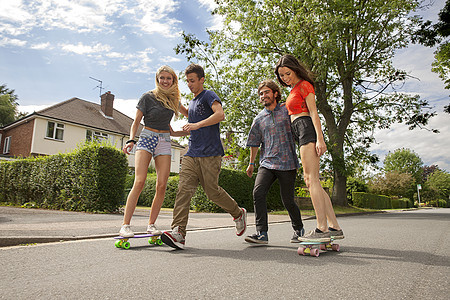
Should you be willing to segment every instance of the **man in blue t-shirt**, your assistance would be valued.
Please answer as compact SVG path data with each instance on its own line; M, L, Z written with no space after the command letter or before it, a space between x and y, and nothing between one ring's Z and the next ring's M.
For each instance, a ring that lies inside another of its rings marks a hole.
M209 199L231 214L236 224L236 233L239 237L245 232L247 214L245 208L240 208L234 199L217 184L221 167L221 163L224 152L220 136L220 121L224 120L224 113L220 99L213 91L205 90L203 86L205 78L204 69L200 66L192 63L185 71L188 87L194 95L194 99L190 101L188 112L188 122L182 129L190 132L188 153L183 157L179 180L179 184L173 211L172 231L163 233L161 240L172 248L183 249L185 244L185 237L191 199L200 183Z

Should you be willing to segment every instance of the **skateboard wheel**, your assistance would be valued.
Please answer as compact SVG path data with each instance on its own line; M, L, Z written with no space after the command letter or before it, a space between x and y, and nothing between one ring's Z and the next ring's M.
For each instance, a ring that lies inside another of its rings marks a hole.
M160 246L162 246L164 244L162 240L160 239L158 239L156 243Z
M306 248L300 247L299 247L297 251L298 254L301 255L305 255L304 250Z
M153 239L149 239L148 242L150 244L154 244L155 243Z
M117 248L121 248L121 241L117 241L116 240L115 245Z
M130 243L128 242L124 242L122 246L122 248L127 249L131 248L130 247Z
M310 251L310 255L313 256L318 257L319 255L319 249L315 248L316 249L311 249Z
M335 251L339 252L340 251L340 247L339 244L333 244L332 246L332 250Z
M327 245L323 244L320 245L320 250L327 250Z

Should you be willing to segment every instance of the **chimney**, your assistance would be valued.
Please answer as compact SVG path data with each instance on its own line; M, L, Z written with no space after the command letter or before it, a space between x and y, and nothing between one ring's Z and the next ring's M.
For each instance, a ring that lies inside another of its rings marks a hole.
M101 109L105 116L113 118L113 108L114 98L115 96L109 91L101 95Z

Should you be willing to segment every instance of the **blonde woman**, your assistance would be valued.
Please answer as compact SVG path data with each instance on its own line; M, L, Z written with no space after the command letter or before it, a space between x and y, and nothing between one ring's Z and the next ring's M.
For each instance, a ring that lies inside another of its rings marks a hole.
M185 131L173 131L170 122L174 114L178 116L179 112L187 117L187 109L180 102L180 92L178 86L178 79L173 69L168 66L161 66L156 73L156 88L142 95L137 105L137 112L131 127L130 134L130 138L123 149L124 154L129 154L136 144L135 163L135 178L133 186L128 196L124 215L123 224L119 233L121 237L133 237L134 234L130 226L130 222L146 180L149 165L153 157L157 176L156 185L156 190L151 209L147 232L151 234L162 234L155 226L155 223L160 211L164 199L168 178L170 173L171 155L171 147L170 136L183 136L189 133ZM137 144L134 138L143 117L145 126L140 135Z

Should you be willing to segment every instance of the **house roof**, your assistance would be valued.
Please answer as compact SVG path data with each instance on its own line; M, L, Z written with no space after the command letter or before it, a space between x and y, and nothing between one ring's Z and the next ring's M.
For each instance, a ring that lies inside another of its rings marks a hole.
M105 116L101 110L101 105L77 98L72 98L70 99L44 109L35 113L37 115L81 125L125 135L129 134L130 129L133 119L114 109L113 112L112 118Z
M6 129L9 127L14 127L20 124L22 120L33 118L39 116L92 128L100 130L128 136L133 122L133 119L113 108L112 118L105 116L101 109L101 105L77 98L72 98L67 100L33 113L25 117L3 127L2 129ZM183 148L185 147L175 141L171 141L172 146ZM137 134L139 134L144 125L140 125Z

